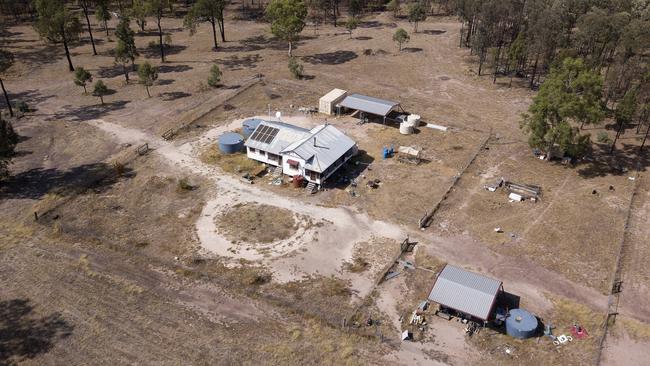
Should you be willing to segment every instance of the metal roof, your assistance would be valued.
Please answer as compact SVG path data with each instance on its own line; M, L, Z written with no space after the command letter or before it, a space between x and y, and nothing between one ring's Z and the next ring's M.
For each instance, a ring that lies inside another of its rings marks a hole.
M254 140L249 137L246 141L245 146L252 148L259 149L278 155L279 155L281 151L294 142L305 138L310 135L310 131L307 129L281 122L262 120L254 131L256 131L266 126L276 128L279 130L272 140L267 143ZM254 132L250 135L253 136Z
M317 172L321 173L334 163L357 143L344 133L331 125L324 124L316 127L311 130L309 136L297 141L283 149L282 154L291 153L305 160L305 168Z
M399 105L400 103L358 94L353 94L348 96L341 101L340 106L365 112L376 115L385 116L389 114L393 108Z
M468 314L480 319L484 320L488 319L497 295L503 282L450 265L446 265L439 275L433 288L429 296L429 300L437 303L449 308Z

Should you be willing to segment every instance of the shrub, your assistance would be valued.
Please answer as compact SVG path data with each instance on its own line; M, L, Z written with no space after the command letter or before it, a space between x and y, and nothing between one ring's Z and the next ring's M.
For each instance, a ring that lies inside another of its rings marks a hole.
M24 113L26 113L30 111L30 109L26 102L22 101L17 101L14 106L21 112Z
M297 79L301 79L303 75L303 65L300 64L295 57L291 57L289 60L288 65L289 70L293 76Z
M188 182L190 181L186 178L181 178L178 182L178 190L181 191L191 191L195 189L195 186L194 186Z
M221 72L218 66L216 64L211 67L209 76L207 81L209 86L214 87L218 87L219 83L221 79Z
M612 141L608 134L606 132L602 131L597 134L597 141L600 143L611 143Z

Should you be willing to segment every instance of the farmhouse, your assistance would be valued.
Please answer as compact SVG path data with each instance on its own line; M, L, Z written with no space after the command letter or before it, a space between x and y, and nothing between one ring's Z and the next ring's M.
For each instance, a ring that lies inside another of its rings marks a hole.
M453 312L461 317L486 322L492 318L496 301L498 296L503 290L502 282L491 278L450 265L446 265L437 278L428 298L431 301L439 304L442 310L446 312Z
M317 126L310 130L280 122L262 121L245 143L248 157L271 166L279 167L283 174L302 177L309 182L320 185L348 160L357 153L358 147L355 141L333 126L326 124Z

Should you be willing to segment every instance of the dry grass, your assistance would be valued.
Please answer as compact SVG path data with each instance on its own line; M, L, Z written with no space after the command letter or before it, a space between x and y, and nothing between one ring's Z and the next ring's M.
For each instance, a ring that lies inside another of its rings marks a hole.
M627 204L632 185L626 176L613 176L583 178L576 169L534 158L528 148L515 145L490 145L490 149L482 152L472 166L467 171L441 207L433 224L455 234L468 235L499 253L510 256L527 258L574 281L600 290L607 293L611 271L622 232ZM494 193L484 190L484 185L492 184L501 177L516 182L542 186L542 196L539 202L509 202L506 190L500 189ZM495 233L495 227L500 227L504 233ZM611 184L615 190L607 189Z
M268 355L267 363L275 364L291 365L295 363L297 354L309 354L308 358L319 364L344 365L359 365L366 364L364 360L361 346L367 344L368 340L353 334L340 334L330 327L312 319L300 327L293 326L288 329L291 338L287 340L277 340L263 347L263 352Z
M218 229L229 239L235 242L260 243L268 243L288 238L296 232L297 228L297 224L293 213L288 210L272 206L253 203L241 203L228 208L227 211L215 219Z
M251 159L248 159L245 153L225 154L221 152L217 146L213 144L206 148L200 156L201 161L207 164L217 165L224 171L228 173L241 175L241 174L257 172L263 164Z
M424 268L428 269L437 273L442 270L442 269L446 264L446 262L425 252L425 251L420 249L416 249L415 256L415 264L417 268Z
M638 341L646 341L650 340L650 325L646 323L641 322L634 319L623 316L619 316L619 317L615 326L615 329L619 330L623 330L632 338Z

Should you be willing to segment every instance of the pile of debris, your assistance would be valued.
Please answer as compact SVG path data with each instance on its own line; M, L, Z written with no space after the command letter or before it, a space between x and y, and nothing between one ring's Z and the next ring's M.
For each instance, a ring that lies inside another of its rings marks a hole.
M420 164L421 160L420 154L422 150L415 147L403 146L399 146L398 151L397 158L399 162L403 163L416 165Z
M540 199L542 190L540 186L519 183L508 181L501 177L493 184L484 186L485 189L491 192L496 192L500 188L504 188L508 193L508 197L511 202L519 202L525 200L530 200L534 202L538 201Z

